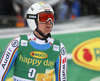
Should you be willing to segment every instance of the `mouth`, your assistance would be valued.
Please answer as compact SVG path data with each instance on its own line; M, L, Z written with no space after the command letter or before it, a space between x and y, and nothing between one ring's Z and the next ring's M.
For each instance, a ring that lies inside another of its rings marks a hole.
M48 28L50 28L50 26L45 27Z

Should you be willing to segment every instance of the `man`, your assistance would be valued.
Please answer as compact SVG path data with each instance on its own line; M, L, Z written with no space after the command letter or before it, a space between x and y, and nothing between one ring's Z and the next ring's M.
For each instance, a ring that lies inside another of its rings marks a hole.
M53 10L50 5L42 2L38 2L38 3L33 4L28 10L26 14L26 18L29 26L33 31L32 34L26 35L20 35L20 36L15 38L10 42L5 50L0 62L0 81L5 81L6 76L8 73L10 69L14 62L14 69L13 80L16 81L67 81L67 65L66 52L65 48L63 44L57 40L52 38L51 37L50 33L53 26L54 20L54 14Z

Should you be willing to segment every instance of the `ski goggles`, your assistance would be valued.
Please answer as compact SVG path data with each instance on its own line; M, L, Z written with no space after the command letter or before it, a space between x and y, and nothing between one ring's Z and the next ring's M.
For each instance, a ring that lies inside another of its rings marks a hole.
M50 19L51 23L54 23L54 14L51 12L40 12L42 13L38 13L38 19L39 23L45 23L49 21Z

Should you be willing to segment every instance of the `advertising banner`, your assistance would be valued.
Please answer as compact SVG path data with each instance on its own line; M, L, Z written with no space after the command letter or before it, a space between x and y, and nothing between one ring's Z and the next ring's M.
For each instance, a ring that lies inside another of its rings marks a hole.
M96 31L95 31L79 32L66 34L58 35L54 35L53 37L60 40L65 46L66 48L67 54L68 52L67 56L71 55L70 54L72 55L72 59L66 58L68 59L67 63L68 61L68 66L67 77L68 81L100 81L100 30Z
M59 40L65 45L67 53L68 53L67 56L72 56L71 58L67 57L68 61L67 60L68 65L67 68L68 66L67 73L67 80L70 81L100 81L100 30L96 31L92 31L80 32L70 33L64 34L52 35L52 37ZM0 39L0 57L1 57L4 50L7 44L9 43L12 38L9 38L5 39ZM6 81L13 81L12 79L13 71L13 67L12 67L6 79Z

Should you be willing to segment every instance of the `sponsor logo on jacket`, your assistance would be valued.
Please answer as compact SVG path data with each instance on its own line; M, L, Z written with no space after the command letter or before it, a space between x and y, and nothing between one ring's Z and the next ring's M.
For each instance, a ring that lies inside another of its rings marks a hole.
M38 58L43 59L48 57L48 55L46 53L34 51L30 53L31 56L35 58Z
M45 66L48 66L52 68L54 65L54 61L52 61L48 59L44 60L44 61L40 59L35 58L37 59L32 58L28 58L24 56L23 57L20 53L19 60L20 61L27 64L28 65L36 66L40 66L41 64Z

